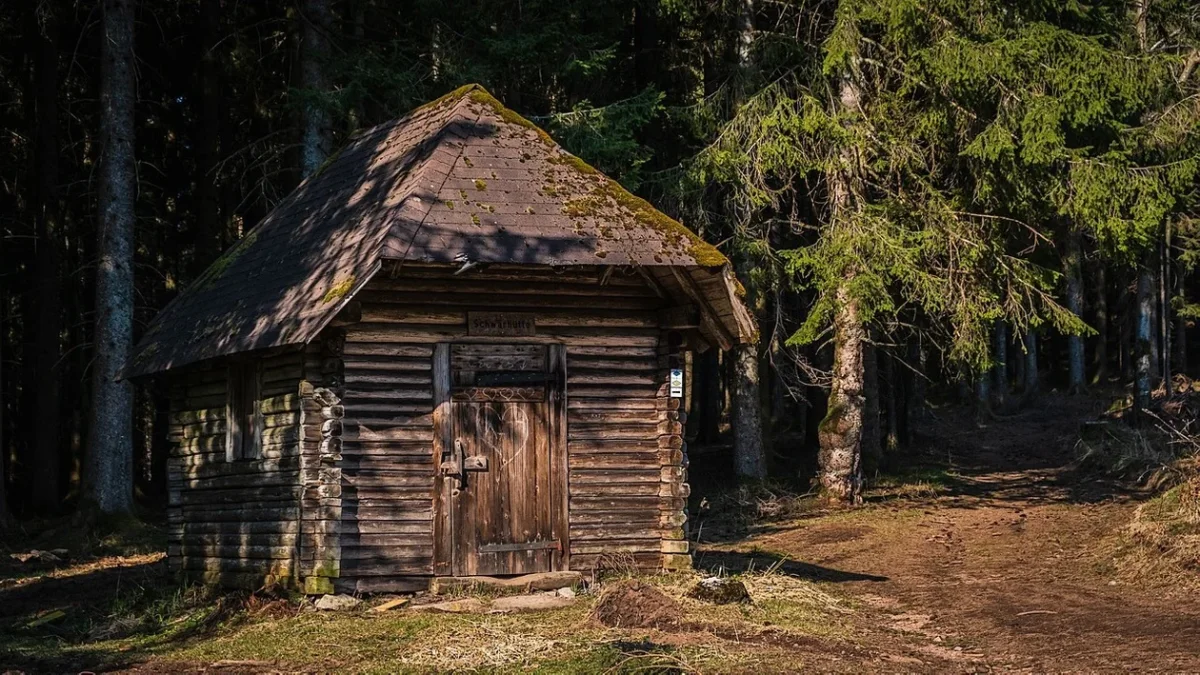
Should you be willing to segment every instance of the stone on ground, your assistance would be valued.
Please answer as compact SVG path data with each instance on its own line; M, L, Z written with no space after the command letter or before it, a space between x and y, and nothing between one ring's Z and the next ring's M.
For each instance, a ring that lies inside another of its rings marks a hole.
M689 597L719 605L751 602L751 598L745 586L741 581L727 577L708 577L698 582L688 593Z
M360 603L358 599L348 595L339 594L337 595L324 595L318 599L314 605L316 609L326 611L343 611L355 609Z
M464 598L462 599L445 601L436 603L417 605L412 607L412 611L423 611L447 613L476 613L484 611L486 607L485 603L477 598Z
M508 596L498 598L492 602L489 613L508 613L541 611L559 609L570 606L576 601L572 598L560 597L556 595L540 594Z

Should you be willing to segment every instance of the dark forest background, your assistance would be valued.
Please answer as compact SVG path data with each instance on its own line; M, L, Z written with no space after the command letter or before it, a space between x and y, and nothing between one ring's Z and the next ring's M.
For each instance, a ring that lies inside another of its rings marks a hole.
M852 499L863 481L906 445L930 398L976 404L982 414L1030 402L1040 389L1112 391L1139 407L1200 366L1194 331L1197 184L1200 8L1189 2L975 2L694 0L536 0L473 2L354 0L21 0L0 8L0 282L0 442L4 506L20 517L63 513L90 496L88 458L118 467L130 457L137 501L152 506L165 500L166 400L152 381L132 386L132 405L105 406L107 417L128 415L132 435L95 451L96 397L121 384L96 376L97 358L113 350L111 334L97 346L96 327L112 310L97 311L98 259L124 250L99 236L104 212L124 201L133 215L127 241L134 284L126 296L103 285L100 297L132 299L132 340L150 318L357 130L389 120L464 83L480 82L508 106L546 128L563 145L696 230L734 260L763 331L759 346L732 354L704 353L693 364L691 444L733 446L741 475L819 482L834 495ZM132 110L133 152L127 164L113 159L120 112ZM102 96L103 83L126 85L133 97ZM101 189L125 179L134 191ZM852 465L832 451L849 447Z

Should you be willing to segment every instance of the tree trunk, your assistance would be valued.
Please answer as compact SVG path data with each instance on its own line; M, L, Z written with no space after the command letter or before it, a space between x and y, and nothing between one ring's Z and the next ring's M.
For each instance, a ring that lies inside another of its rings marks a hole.
M1008 337L1008 326L1004 321L998 321L993 329L992 351L994 363L991 372L993 390L992 395L996 404L1000 406L1004 405L1009 386L1007 365Z
M8 445L6 403L9 393L6 389L5 352L4 347L7 335L8 313L8 299L5 295L0 297L0 344L0 530L7 528L12 519L8 504L8 461L10 455Z
M32 382L34 407L30 422L34 430L30 467L31 487L31 506L35 512L48 513L59 508L61 496L61 402L60 397L61 319L60 246L62 235L60 219L58 164L59 147L57 98L58 60L55 19L51 9L42 16L33 11L31 33L34 37L34 73L36 193L36 232L33 287L35 295L32 338L33 373L36 380Z
M1134 337L1134 401L1136 410L1144 410L1149 408L1152 387L1153 369L1151 356L1153 340L1153 326L1154 282L1152 274L1143 268L1137 275L1136 306Z
M905 443L911 442L913 427L918 421L924 419L925 409L926 384L925 373L925 357L919 336L915 336L909 339L907 347L906 386L905 406L906 431L903 439Z
M898 400L901 396L894 356L889 352L885 352L879 362L880 366L881 382L884 392L883 400L885 405L884 414L886 421L886 433L884 447L886 452L895 452L901 444L901 430L902 426L899 416L900 405Z
M763 439L759 361L756 347L752 345L742 345L734 349L734 376L732 406L733 439L736 472L740 478L761 479L766 477L766 460Z
M1073 230L1068 234L1066 255L1064 259L1066 286L1066 308L1082 320L1083 314L1082 255L1081 232ZM1085 388L1085 361L1083 336L1076 334L1066 336L1068 350L1068 392L1079 393Z
M863 348L863 372L864 378L863 393L864 401L863 418L862 461L864 475L871 476L878 472L882 457L882 429L880 421L880 395L878 353L876 347L868 341Z
M1173 343L1174 358L1173 356L1174 370L1178 373L1187 375L1188 371L1187 323L1187 319L1183 317L1177 317L1175 321L1175 335Z
M738 475L743 478L760 479L766 477L766 459L763 438L762 411L758 348L754 345L741 345L734 348L734 378L732 394L732 416L735 464ZM747 77L753 66L750 60L750 48L753 42L754 0L739 0L736 31L737 43L736 65L739 78ZM746 283L751 296L747 300L753 312L753 295L755 290L750 284L751 261L744 255L738 255L736 261L738 277ZM735 100L739 104L743 99L744 89L739 89Z
M837 309L834 320L835 339L833 371L827 413L819 428L820 447L818 457L820 485L828 497L843 501L859 500L862 478L861 460L864 418L864 349L866 335L859 316L857 301L851 297L845 285L837 290Z
M92 396L87 453L85 496L104 513L129 512L132 499L132 385L117 379L118 372L129 356L132 344L134 219L136 184L134 141L135 84L134 79L134 0L104 0L103 11L101 91L101 132L102 154L99 194L99 228Z
M222 107L220 81L221 76L218 55L220 36L220 0L202 0L200 7L200 26L203 36L199 72L199 120L197 137L195 141L196 175L196 235L193 255L189 271L192 278L197 278L222 250L222 236L220 218L220 190L217 180L217 167L220 149Z
M1097 331L1093 360L1094 368L1093 383L1102 383L1107 379L1108 371L1109 314L1108 307L1106 275L1105 264L1101 261L1096 264L1094 279L1095 292L1094 303L1094 327Z
M820 483L827 496L839 500L857 502L861 500L863 435L866 414L864 349L867 345L867 329L862 323L857 299L849 292L856 274L853 268L843 270L843 282L835 290L834 337L834 361L827 413L819 428L820 447L818 457ZM850 219L856 210L858 158L854 147L847 147L841 152L840 166L829 172L827 179L830 197L829 228L844 227L843 221ZM846 113L857 114L860 108L861 90L853 71L842 74L836 105Z
M332 18L328 0L301 0L299 17L300 25L300 42L299 49L301 84L305 91L306 100L302 108L301 177L306 178L316 172L325 162L332 150L332 126L326 106L315 99L329 91L329 83L326 74L329 57L329 40Z
M1030 327L1024 336L1024 375L1023 394L1026 399L1036 395L1039 385L1038 340L1037 331Z

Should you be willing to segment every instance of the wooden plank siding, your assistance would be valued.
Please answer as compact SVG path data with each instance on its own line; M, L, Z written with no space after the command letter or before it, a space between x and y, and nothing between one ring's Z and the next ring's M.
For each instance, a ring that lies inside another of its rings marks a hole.
M256 587L272 582L294 583L301 530L299 518L300 477L303 467L299 451L303 434L299 423L304 412L301 388L305 364L302 355L295 349L261 355L261 398L258 411L263 416L262 444L257 458L228 460L226 452L228 361L218 360L172 372L170 388L171 407L170 422L171 451L168 460L168 558L171 569L208 582L227 586Z
M345 412L340 445L340 564L336 587L344 591L397 591L424 588L430 577L447 571L435 568L435 533L445 528L435 524L437 491L442 489L435 465L434 349L439 342L564 343L567 377L568 549L570 568L588 571L612 555L649 570L682 564L687 550L682 530L687 493L678 399L668 398L667 381L671 360L658 324L658 312L669 304L640 275L589 268L569 272L540 268L497 267L456 276L446 267L407 266L400 272L381 273L357 295L362 321L344 328L344 377L339 401ZM515 337L468 336L468 311L529 313L536 322L536 335Z

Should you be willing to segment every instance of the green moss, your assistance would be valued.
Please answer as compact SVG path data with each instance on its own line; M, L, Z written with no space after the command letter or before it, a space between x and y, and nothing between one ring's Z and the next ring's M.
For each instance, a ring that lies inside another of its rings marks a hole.
M448 209L453 210L455 209L455 202L452 200L447 200L445 203Z
M535 132L544 144L554 147L558 144L542 129L520 115L507 108L482 87L477 85L472 85L472 89L468 90L469 98L473 101L489 107L504 121L520 126Z
M474 182L476 189L480 191L487 191L487 184L485 180L481 179L476 179Z
M482 224L478 215L474 213L472 213L471 217L473 224L478 225Z
M830 406L825 416L819 424L819 429L820 433L840 433L839 428L844 412L844 406L839 403Z
M460 196L465 202L468 198L468 194L465 189L460 189L459 194L460 192Z
M221 278L232 264L256 242L258 237L258 228L252 230L236 244L211 265L194 283L194 288L201 289L209 287Z
M473 163L469 157L463 156L463 161L465 166L469 168L474 167Z
M327 303L340 299L350 292L353 287L356 280L355 275L351 275L335 283L324 295L322 302Z
M460 99L469 92L480 87L476 84L466 84L440 97L415 108L409 114L411 115L421 111L430 110Z

